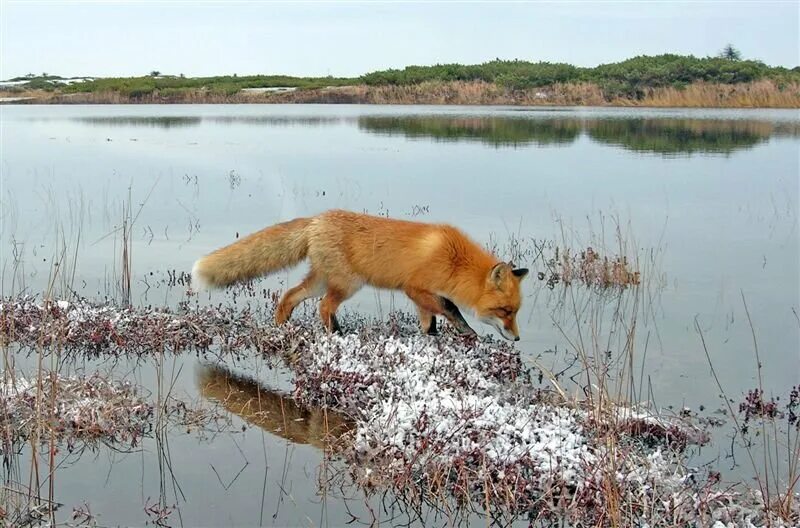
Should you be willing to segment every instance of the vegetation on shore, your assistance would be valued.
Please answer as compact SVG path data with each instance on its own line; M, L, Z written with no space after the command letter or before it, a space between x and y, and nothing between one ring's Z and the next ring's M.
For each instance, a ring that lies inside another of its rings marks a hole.
M163 103L320 102L422 104L530 104L607 105L774 107L800 107L800 67L790 69L772 66L753 60L739 60L737 55L701 58L671 54L638 57L584 69L569 64L498 59L478 65L444 64L377 71L353 78L329 77L298 77L270 75L189 77L152 72L147 76L124 78L95 78L66 80L53 75L31 76L14 79L17 83L0 89L36 98L36 102L116 103L121 102Z
M697 82L728 84L747 83L764 79L771 79L784 83L800 81L800 69L789 70L785 68L768 66L758 61L731 60L724 58L700 58L670 54L655 56L639 56L617 63L604 64L593 68L583 68L561 63L494 60L480 65L469 65L451 64L426 67L410 66L402 70L388 70L370 73L361 78L366 85L413 85L428 81L482 81L496 84L504 88L523 89L561 84L590 83L599 86L605 98L625 97L635 99L643 98L647 89L669 86L680 89Z
M274 75L263 75L241 76L226 76L202 77L192 78L181 76L152 76L125 78L100 78L72 84L64 87L64 93L101 92L116 92L134 98L150 94L157 93L167 96L200 90L204 90L213 95L232 95L244 89L255 88L270 88L289 87L301 89L311 89L353 84L353 79L345 78L323 77L317 78Z
M14 94L5 102L44 104L376 104L570 106L687 107L722 108L800 108L800 82L793 83L782 88L770 79L749 83L729 84L694 83L681 90L669 87L649 89L641 99L620 97L607 99L597 85L587 83L554 85L539 89L512 90L481 81L426 82L407 86L393 85L379 86L357 85L274 92L239 92L229 95L211 92L203 89L168 92L155 91L149 94L135 97L112 91L84 92L65 94L58 91L23 91Z

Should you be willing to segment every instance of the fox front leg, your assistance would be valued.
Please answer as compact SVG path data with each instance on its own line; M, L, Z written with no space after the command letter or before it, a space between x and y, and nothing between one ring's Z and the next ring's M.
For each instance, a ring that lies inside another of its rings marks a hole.
M463 335L476 335L476 332L467 323L454 303L445 298L435 294L429 291L415 288L406 288L405 291L409 298L416 303L420 314L423 331L429 331L427 314L434 316L440 314L446 317L455 328ZM433 316L431 320L436 319Z
M459 309L453 302L446 298L440 296L439 298L444 314L462 335L477 335L476 331L472 329L464 318Z
M420 326L423 333L429 335L436 335L438 334L437 330L436 319L435 315L430 311L418 305L417 306L418 315L420 323Z

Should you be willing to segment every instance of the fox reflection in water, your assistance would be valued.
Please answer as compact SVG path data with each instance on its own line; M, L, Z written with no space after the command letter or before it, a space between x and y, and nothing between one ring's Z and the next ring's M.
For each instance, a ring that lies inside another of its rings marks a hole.
M322 449L335 448L339 440L349 431L353 429L354 424L342 415L329 409L302 407L285 394L265 388L254 379L234 373L221 365L200 365L197 377L198 386L203 397L220 403L228 411L240 417L248 423L298 444L306 444Z

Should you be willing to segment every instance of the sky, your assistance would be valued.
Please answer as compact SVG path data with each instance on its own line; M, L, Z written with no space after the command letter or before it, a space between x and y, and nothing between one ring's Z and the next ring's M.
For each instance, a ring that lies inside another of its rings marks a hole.
M712 56L730 42L746 57L785 67L798 66L800 51L800 1L687 1L455 2L326 2L206 1L0 0L0 78L6 79L32 72L72 76L122 76L145 75L152 71L191 76L226 74L267 74L355 76L379 69L452 62L478 63L497 58L570 63L581 66L593 66L644 54L674 53Z

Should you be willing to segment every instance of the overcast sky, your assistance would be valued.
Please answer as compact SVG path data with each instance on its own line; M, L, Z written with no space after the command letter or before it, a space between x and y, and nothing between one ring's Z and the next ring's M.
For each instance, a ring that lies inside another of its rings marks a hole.
M378 69L448 62L477 63L497 58L565 62L588 67L641 54L677 53L704 56L715 54L730 41L748 58L760 59L770 65L798 66L800 1L769 2L673 1L601 2L416 2L338 2L310 3L165 1L74 1L0 0L0 77L8 78L32 72L63 75L132 76L158 70L165 73L195 75L268 73L272 74L353 76Z

